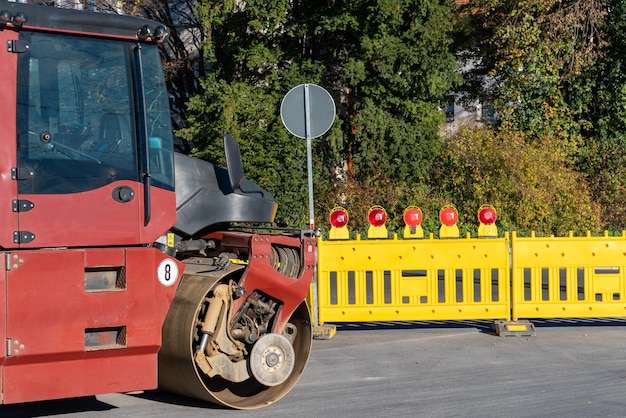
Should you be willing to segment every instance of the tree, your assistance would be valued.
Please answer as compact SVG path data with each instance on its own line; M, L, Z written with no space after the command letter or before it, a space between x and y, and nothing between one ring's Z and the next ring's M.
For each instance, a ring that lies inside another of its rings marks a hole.
M190 126L179 133L196 144L199 157L212 158L219 153L216 141L225 132L235 133L247 160L246 168L248 175L275 194L279 201L287 204L288 212L279 212L279 220L284 223L303 222L306 218L306 178L303 174L303 142L289 137L281 126L278 114L281 99L290 88L301 83L316 83L330 90L339 106L339 122L325 138L315 143L316 189L333 193L336 200L351 198L340 193L350 181L360 188L375 189L382 176L391 185L423 182L441 144L438 132L443 116L438 107L445 94L457 81L455 57L449 51L450 40L447 36L453 20L451 5L447 0L427 0L289 1L285 0L237 2L232 1L203 1L197 8L208 37L207 50L212 72L203 83L205 93L194 98L190 105Z
M202 93L200 80L208 74L208 70L204 56L204 43L206 39L206 33L198 15L195 10L197 0L137 0L136 6L144 17L157 21L165 25L169 31L169 35L162 49L162 55L173 117L172 121L175 129L183 128L187 119L186 104L191 96Z
M605 43L602 30L606 10L603 0L523 0L514 2L503 0L478 0L471 2L465 18L473 23L466 23L472 39L479 45L470 56L476 64L476 69L487 73L493 81L483 95L492 96L495 100L501 121L510 123L515 127L536 134L559 135L564 146L572 155L580 138L580 115L576 113L579 109L568 100L585 92L581 90L571 91L579 86L576 82L582 71L593 64ZM571 92L567 96L564 91Z
M577 88L567 92L572 103L577 103L585 123L583 131L587 139L581 149L578 165L585 175L595 198L602 207L602 221L606 228L617 231L626 229L626 65L624 58L626 54L626 42L624 35L626 28L626 2L622 0L606 0L606 7L608 14L606 20L605 38L607 42L602 55L591 67L585 69L577 81ZM585 96L576 93L581 90L587 92Z
M364 185L376 179L382 171L395 182L420 181L424 179L430 165L437 155L440 142L438 132L443 116L439 109L446 92L455 85L458 78L455 72L457 64L449 49L448 33L452 26L452 9L447 1L413 1L389 0L377 1L344 2L342 11L322 18L321 22L329 34L320 38L333 48L331 57L346 63L338 72L338 83L346 93L345 103L348 118L344 119L344 146L342 154L346 157L347 174Z
M195 156L223 163L221 137L228 132L239 141L244 159L244 169L247 176L271 192L280 203L277 219L280 224L308 225L307 205L306 142L291 135L283 128L279 113L281 99L290 88L303 82L320 83L323 67L321 63L313 63L309 60L296 60L285 55L285 45L290 38L284 28L290 2L281 0L269 2L247 2L244 9L240 2L202 2L197 8L209 36L206 49L212 72L203 81L204 94L195 96L189 103L189 127L179 133L196 145Z
M626 140L619 109L625 103L620 93L623 88L623 2L619 0L591 1L567 0L524 0L511 2L502 0L473 0L462 16L462 28L470 41L463 42L460 36L456 45L459 55L474 65L466 65L469 82L464 86L472 97L492 97L495 101L501 126L495 129L496 136L520 130L527 145L540 144L553 153L566 157L569 162L566 166L556 162L550 154L536 154L543 164L556 164L566 177L575 177L585 198L560 191L555 177L551 195L569 196L574 207L589 198L601 207L598 226L616 229L624 225L622 208L626 202L624 162L623 144ZM558 216L571 221L569 228L576 229L587 222L575 221L555 208L551 217L539 218L546 228L552 231ZM525 224L515 221L516 227L523 228ZM534 213L544 213L536 207Z

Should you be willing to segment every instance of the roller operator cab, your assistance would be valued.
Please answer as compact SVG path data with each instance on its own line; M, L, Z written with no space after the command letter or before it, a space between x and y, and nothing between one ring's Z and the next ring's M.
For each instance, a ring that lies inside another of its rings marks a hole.
M282 398L295 384L306 366L311 346L311 323L305 299L315 266L315 239L304 231L270 231L253 227L273 221L276 205L271 195L243 177L239 149L233 137L224 136L227 170L173 151L168 98L157 47L168 33L162 25L139 18L0 1L0 110L0 260L4 273L0 277L0 333L7 341L0 345L0 383L2 404L159 388L239 409L259 408Z

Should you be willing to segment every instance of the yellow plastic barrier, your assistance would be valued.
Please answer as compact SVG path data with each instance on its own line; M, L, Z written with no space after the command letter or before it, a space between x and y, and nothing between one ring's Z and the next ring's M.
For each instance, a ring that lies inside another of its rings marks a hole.
M510 319L509 256L508 237L491 239L478 239L474 238L437 240L430 238L422 240L399 240L395 234L392 240L361 240L360 236L350 241L318 241L318 292L319 322L353 322L410 320Z
M347 236L342 240L318 240L318 262L317 293L311 292L308 301L317 313L316 323L381 321L494 319L510 331L517 331L515 320L536 318L597 318L626 317L626 231L619 237L601 236L569 237L517 237L516 232L497 239L496 214L493 207L486 205L479 210L479 238L458 238L458 229L444 231L443 239L421 239L423 231L416 232L422 215L418 207L409 207L414 218L405 219L408 228L416 228L402 241L394 234L392 239L347 240ZM443 228L456 228L457 210L449 204L439 213ZM386 238L386 233L372 237Z
M519 237L512 233L512 315L514 320L521 318L561 318L622 317L626 316L626 236L610 237L606 234L602 237L570 237L556 238Z

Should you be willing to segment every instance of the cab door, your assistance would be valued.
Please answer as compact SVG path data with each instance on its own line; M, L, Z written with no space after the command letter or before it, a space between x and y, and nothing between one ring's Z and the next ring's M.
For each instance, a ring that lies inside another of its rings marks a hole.
M10 176L15 166L15 128L16 113L15 109L16 97L16 78L17 56L5 47L0 49L0 78L3 84L3 90L0 96L0 108L3 112L3 116L0 121L0 247L9 248L13 245L12 232L17 230L17 213L12 210L13 202L16 196L16 185ZM7 356L7 290L7 252L0 252L0 377L0 403L4 403L5 367ZM11 45L19 38L16 32L4 30L0 32L0 45Z
M12 175L17 184L18 197L16 203L19 227L14 233L14 243L24 248L126 245L139 243L143 201L139 175L132 59L132 48L127 42L45 33L21 33L21 42L30 45L18 54L17 111L17 165Z

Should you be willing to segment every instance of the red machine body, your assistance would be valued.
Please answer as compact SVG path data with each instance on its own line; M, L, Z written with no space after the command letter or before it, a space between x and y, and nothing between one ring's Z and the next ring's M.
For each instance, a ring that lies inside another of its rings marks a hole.
M13 252L6 259L12 263L5 280L7 308L6 352L3 361L3 403L10 403L90 395L94 394L152 388L157 386L157 353L161 344L161 327L177 286L164 287L155 276L159 265L167 256L153 248L117 248L113 249L48 250ZM85 272L106 270L125 274L125 284L92 291L85 289Z
M174 179L174 157L165 86L156 48L167 31L153 22L132 17L81 12L1 1L0 8L4 18L0 23L0 80L2 84L0 130L0 263L0 333L7 343L0 344L0 375L1 401L5 404L164 387L186 395L238 408L257 408L277 400L289 391L304 369L310 349L310 322L304 302L315 266L315 239L301 233L266 233L230 231L232 221L271 221L275 210L274 200L257 186L241 191L247 180L233 178L240 168L225 170L232 182L224 185L217 173L194 181L212 183L201 194ZM204 171L218 173L220 169L203 162L193 162ZM220 380L227 389L214 390L211 381ZM178 172L181 182L198 173ZM247 389L244 396L234 395L243 384ZM200 293L198 300L189 305L190 295ZM219 359L228 366L216 369ZM259 361L251 360L256 349Z

